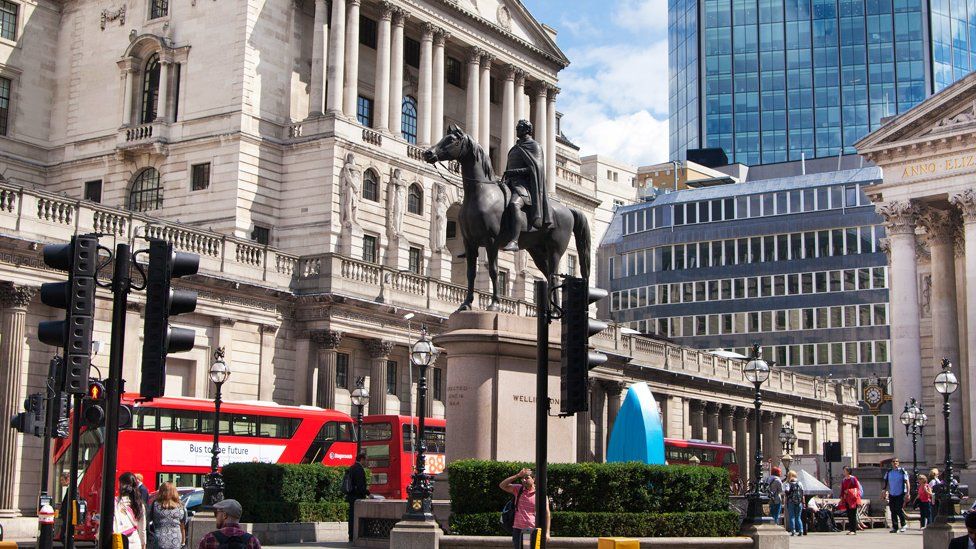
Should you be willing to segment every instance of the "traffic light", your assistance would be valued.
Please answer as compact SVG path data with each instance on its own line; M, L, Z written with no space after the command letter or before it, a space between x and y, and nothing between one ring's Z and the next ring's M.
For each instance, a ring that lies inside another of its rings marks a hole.
M197 300L196 291L171 290L171 279L198 273L199 255L174 251L171 243L152 238L149 249L149 260L146 284L146 305L140 394L148 400L162 395L164 391L166 354L189 351L194 347L195 330L169 327L169 316L195 311Z
M60 439L69 438L70 434L69 411L69 396L67 393L61 392L58 397L56 408L57 412L57 422L53 436Z
M95 429L104 425L106 412L106 394L104 385L100 380L92 379L89 383L88 391L82 404L82 420L84 425L89 429Z
M98 238L93 235L77 235L67 244L45 246L43 252L45 264L55 269L69 272L68 282L41 284L41 300L45 305L66 310L65 320L39 322L38 337L45 344L64 348L66 370L64 390L73 394L82 394L86 392L91 359L91 349L94 318L97 261L98 257Z
M564 279L562 286L561 385L561 395L560 410L561 415L571 415L575 413L588 410L589 380L588 375L589 370L607 361L607 356L601 353L589 350L588 338L607 328L607 323L589 318L589 305L609 295L606 290L588 287L586 279L569 277Z
M40 437L44 437L45 427L46 407L42 393L36 393L28 396L25 400L24 407L25 411L12 416L10 422L10 426L14 429L22 433Z

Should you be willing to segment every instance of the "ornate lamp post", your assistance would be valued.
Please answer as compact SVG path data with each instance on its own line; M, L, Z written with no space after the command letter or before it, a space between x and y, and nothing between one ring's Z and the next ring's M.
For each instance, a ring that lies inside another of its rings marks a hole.
M913 496L917 494L918 465L917 458L917 448L918 438L923 432L924 428L927 423L927 416L913 396L905 405L904 410L900 416L900 420L905 427L907 435L912 437L913 459L913 464L911 484Z
M353 405L357 407L356 426L357 424L357 449L356 458L357 460L362 447L362 428L364 409L368 404L369 400L369 393L364 386L364 377L360 376L356 382L356 386L351 395L351 401Z
M762 466L763 456L761 446L761 410L762 400L761 385L769 379L770 367L761 357L761 350L759 344L754 344L752 357L744 369L745 378L755 385L755 396L754 400L755 412L755 427L752 438L752 443L755 450L754 470L752 484L750 492L747 496L748 502L747 515L745 521L752 524L769 523L772 519L763 513L763 504L767 503L769 499L766 493L765 484L762 480Z
M223 499L224 482L219 469L219 424L222 385L227 381L230 374L230 369L224 361L225 352L222 346L213 352L214 362L209 369L209 377L216 387L214 400L215 410L213 424L213 443L211 451L211 471L204 480L204 496L203 503L205 507L209 507Z
M797 437L791 423L787 422L781 429L778 437L783 447L784 453L781 458L781 460L788 474L793 460L792 454Z
M425 417L427 390L426 378L427 368L436 360L438 352L432 343L424 326L421 331L421 337L412 347L410 359L413 365L419 367L418 392L419 427L416 437L415 446L417 450L416 455L415 471L408 492L407 510L402 519L413 521L432 521L432 485L431 476L426 471Z
M951 411L949 401L950 397L958 388L958 380L951 370L951 362L946 358L942 359L942 371L936 376L934 384L937 392L943 396L943 411L945 435L945 463L943 475L943 481L938 487L939 504L936 521L941 523L954 522L958 519L955 514L955 507L959 502L959 497L952 469L953 462L951 457L949 421Z

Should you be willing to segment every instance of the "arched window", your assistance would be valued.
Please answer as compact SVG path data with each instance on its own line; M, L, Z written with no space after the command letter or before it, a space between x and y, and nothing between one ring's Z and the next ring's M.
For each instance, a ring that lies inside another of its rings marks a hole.
M408 212L419 215L423 215L423 191L416 183L409 186L408 195L408 200L407 204Z
M144 75L142 99L141 123L145 124L155 121L157 114L158 99L160 82L160 67L158 54L153 54L148 60L145 66Z
M404 139L409 143L416 144L417 140L417 103L415 98L411 96L406 96L403 100L402 104L401 125L401 131Z
M368 168L363 175L363 180L362 195L363 199L375 202L379 202L379 193L378 176L374 170Z
M128 200L128 209L134 211L141 212L158 209L162 207L163 195L159 172L155 169L150 167L144 169L137 174L133 180L130 188Z

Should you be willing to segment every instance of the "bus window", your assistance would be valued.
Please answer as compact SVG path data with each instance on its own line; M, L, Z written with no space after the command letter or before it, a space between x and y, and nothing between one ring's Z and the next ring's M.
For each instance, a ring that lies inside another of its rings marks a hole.
M277 438L291 438L296 432L301 420L294 418L273 417L269 416L263 416L259 418L259 430L258 435L262 437Z
M341 423L334 421L330 421L323 425L310 446L302 460L301 463L318 463L322 462L328 450L334 442L352 442L356 440L353 431L353 426L351 422L345 422Z
M444 427L433 427L425 426L425 435L424 439L425 443L426 451L430 453L446 453L446 435ZM403 425L403 452L414 452L412 431L410 425Z
M137 430L158 430L158 424L157 409L153 408L148 408L141 407L133 409L133 416L132 427Z
M255 416L243 415L233 415L233 421L232 434L240 436L256 436L258 431L257 424L257 419Z
M79 445L79 464L77 481L79 485L96 454L101 448L103 436L101 429L97 430L86 430L81 435ZM70 451L65 451L55 465L55 471L56 479L60 479L61 475L69 473L70 462ZM64 497L67 492L67 486L58 486L58 491L61 495L57 499L58 503Z
M163 431L196 433L200 431L200 426L199 413L195 411L185 410L159 409L159 429Z
M722 465L725 466L731 465L736 463L735 452L727 451L724 456Z
M172 482L177 488L190 487L203 487L203 480L206 475L197 473L158 473L156 476L156 484L157 488L164 482Z
M364 445L363 448L367 455L367 468L386 468L390 466L390 449L388 444L375 444L373 445ZM378 479L373 483L378 483Z
M392 426L388 423L377 423L373 424L367 424L363 425L363 442L391 440L392 434Z

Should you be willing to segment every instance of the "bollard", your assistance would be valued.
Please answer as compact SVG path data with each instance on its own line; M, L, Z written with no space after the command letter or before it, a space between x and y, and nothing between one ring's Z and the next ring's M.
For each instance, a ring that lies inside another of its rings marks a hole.
M602 537L598 539L598 549L639 549L640 545L638 539L619 537Z
M39 532L38 541L38 549L51 549L53 545L53 535L55 516L55 512L48 496L41 496L41 504L38 511Z

